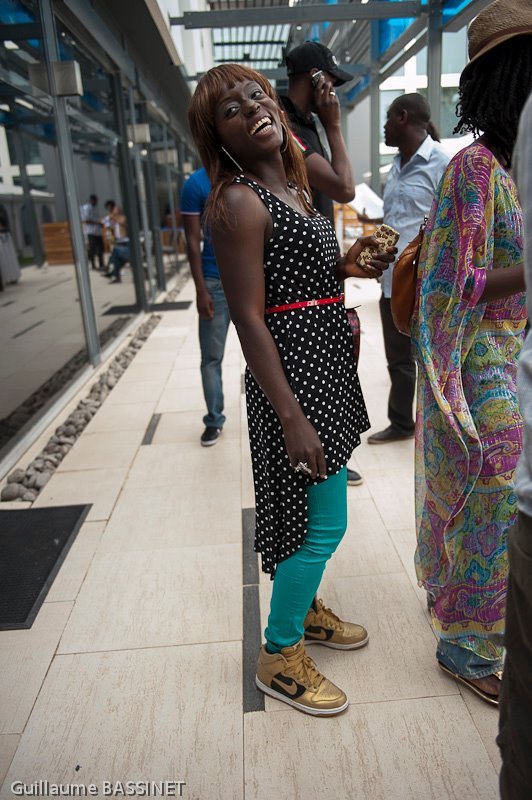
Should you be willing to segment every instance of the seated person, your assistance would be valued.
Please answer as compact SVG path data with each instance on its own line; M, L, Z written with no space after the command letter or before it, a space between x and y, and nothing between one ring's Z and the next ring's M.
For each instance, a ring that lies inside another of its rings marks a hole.
M127 234L126 218L119 206L113 204L113 207L110 202L105 204L109 211L105 221L113 230L115 241L109 261L107 276L111 279L111 283L121 283L121 269L130 259L130 255L129 238Z

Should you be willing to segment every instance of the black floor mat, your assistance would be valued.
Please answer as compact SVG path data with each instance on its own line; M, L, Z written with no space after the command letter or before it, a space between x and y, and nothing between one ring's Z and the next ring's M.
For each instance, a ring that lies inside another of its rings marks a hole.
M89 510L91 505L73 505L57 507L0 511L0 630L21 629L30 628Z
M191 305L191 301L167 301L163 302L150 304L149 311L153 313L176 310L187 310ZM139 309L138 305L115 305L105 311L103 316L110 315L131 314L138 313Z

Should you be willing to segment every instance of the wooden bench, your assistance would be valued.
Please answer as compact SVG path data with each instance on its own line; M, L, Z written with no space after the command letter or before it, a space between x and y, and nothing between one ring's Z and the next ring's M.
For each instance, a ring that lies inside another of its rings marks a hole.
M74 264L74 258L69 224L67 220L63 222L45 223L41 226L43 237L43 242L47 261L50 266Z

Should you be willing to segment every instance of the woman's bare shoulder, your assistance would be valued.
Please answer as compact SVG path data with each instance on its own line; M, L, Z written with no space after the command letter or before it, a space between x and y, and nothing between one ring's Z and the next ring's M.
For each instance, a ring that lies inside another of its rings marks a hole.
M232 227L242 230L255 228L259 226L263 228L269 223L270 219L269 215L263 203L253 190L248 185L241 183L232 183L223 190L223 198ZM212 228L216 229L216 222L215 221Z

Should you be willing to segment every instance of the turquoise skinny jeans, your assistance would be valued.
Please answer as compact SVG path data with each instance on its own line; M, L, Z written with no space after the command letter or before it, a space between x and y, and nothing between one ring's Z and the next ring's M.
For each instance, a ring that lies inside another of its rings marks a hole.
M267 627L265 633L267 650L271 653L279 652L283 648L294 645L303 637L305 618L315 596L327 562L340 543L347 527L347 467L343 467L338 473L317 484L307 487L308 526L306 538L301 548L295 553L279 563L275 575Z

